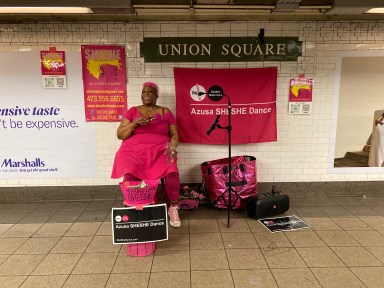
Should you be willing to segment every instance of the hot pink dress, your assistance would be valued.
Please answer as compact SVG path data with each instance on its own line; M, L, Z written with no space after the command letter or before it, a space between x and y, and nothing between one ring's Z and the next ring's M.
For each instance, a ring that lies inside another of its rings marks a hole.
M164 153L166 145L170 142L169 131L169 125L175 125L176 121L171 111L169 111L152 121L146 125L136 127L132 134L127 139L123 141L115 156L111 178L120 178L129 173L140 179L145 180L159 179L164 177L168 174L172 172L178 173L178 169L176 163L169 163ZM140 113L137 107L132 107L125 113L124 117L131 122L138 117L143 117Z

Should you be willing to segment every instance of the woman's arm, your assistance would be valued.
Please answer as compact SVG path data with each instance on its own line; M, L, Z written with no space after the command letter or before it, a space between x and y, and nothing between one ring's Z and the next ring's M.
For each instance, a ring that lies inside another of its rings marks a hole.
M177 147L179 142L178 132L176 126L177 125L169 125L169 131L170 141L170 145L167 146L165 150L165 154L168 157L174 158L178 153L177 151Z
M133 132L136 127L137 127L137 123L133 122L131 122L128 120L124 118L123 118L117 130L117 138L121 140L124 140L128 138Z
M170 142L172 147L174 147L176 149L179 143L179 138L177 129L176 125L170 125L169 128Z
M148 119L144 119L143 117L138 117L132 122L131 122L125 118L123 118L117 130L117 138L121 140L124 140L130 137L132 134L135 128L139 125L144 126L142 125L146 125L149 123Z
M169 126L169 130L170 142L171 146L175 148L175 151L179 143L179 139L178 132L177 128L175 124L170 124ZM171 111L166 107L164 107L164 114L165 114Z

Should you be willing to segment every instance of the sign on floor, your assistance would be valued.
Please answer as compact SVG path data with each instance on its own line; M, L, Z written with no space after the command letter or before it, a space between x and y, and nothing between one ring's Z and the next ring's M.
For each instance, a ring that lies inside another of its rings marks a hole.
M306 228L309 228L310 226L296 216L288 216L284 217L280 217L270 218L259 219L258 221L264 225L271 233L277 232L295 230Z

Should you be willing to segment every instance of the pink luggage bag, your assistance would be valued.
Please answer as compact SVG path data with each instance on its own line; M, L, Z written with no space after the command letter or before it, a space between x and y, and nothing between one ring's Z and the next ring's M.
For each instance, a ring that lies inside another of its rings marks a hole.
M245 209L246 203L248 198L257 194L256 158L252 156L243 155L231 157L231 184L232 188L231 199L231 209ZM216 159L218 160L207 161L201 164L202 177L209 196L209 198L211 205L217 208L227 208L229 203L229 196L228 187L229 183L228 158Z

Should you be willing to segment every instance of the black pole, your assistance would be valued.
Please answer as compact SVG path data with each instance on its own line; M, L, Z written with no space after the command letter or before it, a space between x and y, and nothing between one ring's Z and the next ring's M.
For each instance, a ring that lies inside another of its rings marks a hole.
M231 122L231 103L229 98L227 95L228 99L228 124L227 128L228 134L228 173L229 173L228 180L228 194L229 192L228 199L228 206L227 204L228 211L228 215L227 228L229 228L230 224L230 214L232 202L231 204L232 184L232 178L231 173L232 169L231 164L231 129L232 131Z
M218 123L220 116L221 115L217 115L216 119L209 130L206 132L208 136L216 127L222 129L226 129L228 134L228 182L226 183L228 195L228 199L227 210L228 214L227 229L230 225L230 217L232 202L232 181L231 148L231 133L232 129L231 122L231 104L230 99L228 95L224 94L222 88L218 86L213 86L209 89L213 93L208 93L209 97L214 101L221 100L223 96L226 96L228 100L228 107L227 111L228 117L228 124L225 128ZM219 196L224 198L223 199L225 203L225 191ZM213 98L213 96L220 96L220 98ZM206 93L201 93L204 94Z

